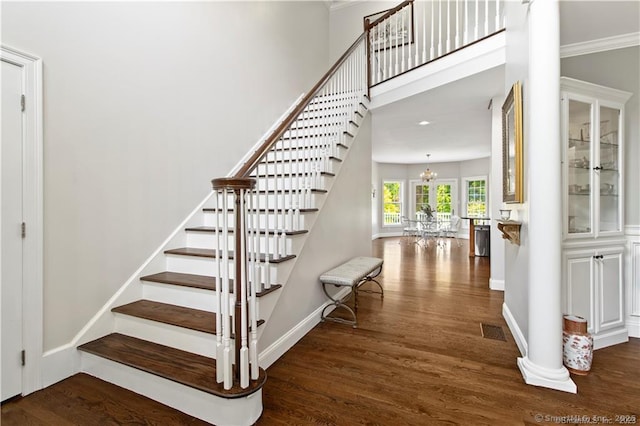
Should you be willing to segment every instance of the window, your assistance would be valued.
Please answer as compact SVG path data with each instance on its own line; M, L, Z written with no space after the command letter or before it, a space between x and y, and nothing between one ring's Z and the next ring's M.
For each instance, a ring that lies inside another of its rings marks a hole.
M402 207L402 183L398 181L385 181L383 184L383 225L401 225Z
M487 213L487 209L486 202L487 204L486 178L470 178L466 179L466 208L468 217L486 217Z

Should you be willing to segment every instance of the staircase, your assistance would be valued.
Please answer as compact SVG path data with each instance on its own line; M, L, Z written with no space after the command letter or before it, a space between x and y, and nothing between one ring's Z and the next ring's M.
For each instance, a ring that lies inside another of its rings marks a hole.
M431 29L435 24L435 10L442 17L445 1L437 1L438 9L422 9L422 27L410 44L408 30L399 31L413 14L413 0L407 0L372 22L366 21L365 31L325 75L272 130L230 177L214 179L212 195L185 222L185 226L119 291L85 328L79 341L80 363L79 370L124 387L211 423L222 425L247 425L256 423L262 411L262 389L268 376L259 365L260 337L286 287L295 285L289 277L346 157L367 113L369 88L461 48L460 43L450 44L448 35L429 38L431 54L427 55L427 15L431 17ZM476 34L473 40L468 39L466 13L472 2L464 0L465 36L454 35L466 45L478 41L478 2L475 2ZM501 22L499 1L494 1L496 30ZM394 46L385 28L394 28L397 33ZM488 22L488 0L483 8Z
M214 192L201 209L163 251L161 259L151 263L158 269L149 274L142 274L132 286L138 289L115 299L106 318L112 332L80 345L80 370L139 393L214 424L253 424L262 412L262 390L267 374L258 365L260 331L268 321L283 287L289 284L288 277L356 134L367 112L366 55L364 40L363 35L283 121L234 176L213 180Z

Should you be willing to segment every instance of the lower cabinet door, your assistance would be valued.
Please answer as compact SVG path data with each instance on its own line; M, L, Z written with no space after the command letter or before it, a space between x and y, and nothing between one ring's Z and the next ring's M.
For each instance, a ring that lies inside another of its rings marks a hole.
M594 264L594 250L571 250L565 252L564 256L565 278L565 283L563 295L564 303L564 314L576 315L586 319L588 326L588 331L594 334L594 328L596 315L594 301L594 297L596 293L596 280Z
M623 249L607 249L605 250L599 250L596 256L595 266L597 270L598 286L598 306L597 321L595 327L595 333L615 328L624 326L624 312L623 261Z

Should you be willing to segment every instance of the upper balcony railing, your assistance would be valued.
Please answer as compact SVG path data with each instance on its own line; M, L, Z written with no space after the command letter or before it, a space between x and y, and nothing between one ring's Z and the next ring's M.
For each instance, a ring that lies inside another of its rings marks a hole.
M375 20L365 19L365 29L368 45L368 81L370 87L383 82L467 46L504 29L503 0L443 0L421 1L407 0Z

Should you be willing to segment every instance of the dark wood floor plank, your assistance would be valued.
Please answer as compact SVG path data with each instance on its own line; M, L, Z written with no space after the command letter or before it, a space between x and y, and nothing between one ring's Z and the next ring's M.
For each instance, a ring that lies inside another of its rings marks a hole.
M373 241L373 254L386 260L380 280L385 289L384 301L375 295L361 294L359 298L358 329L335 323L320 323L268 369L269 379L263 389L264 412L257 425L522 425L559 424L536 416L597 416L634 415L640 420L640 339L596 351L591 372L588 376L572 376L578 387L578 395L525 385L516 363L519 352L502 316L503 293L488 290L489 258L468 258L468 246L450 241L442 248L417 246L409 239L389 238ZM199 425L203 423L142 397L85 375L79 375L22 399L2 406L2 425L45 424L126 424ZM507 342L481 338L480 321L503 326ZM113 396L104 397L98 390L106 386L115 389ZM77 391L58 390L67 383L73 384ZM53 423L44 422L50 413Z

